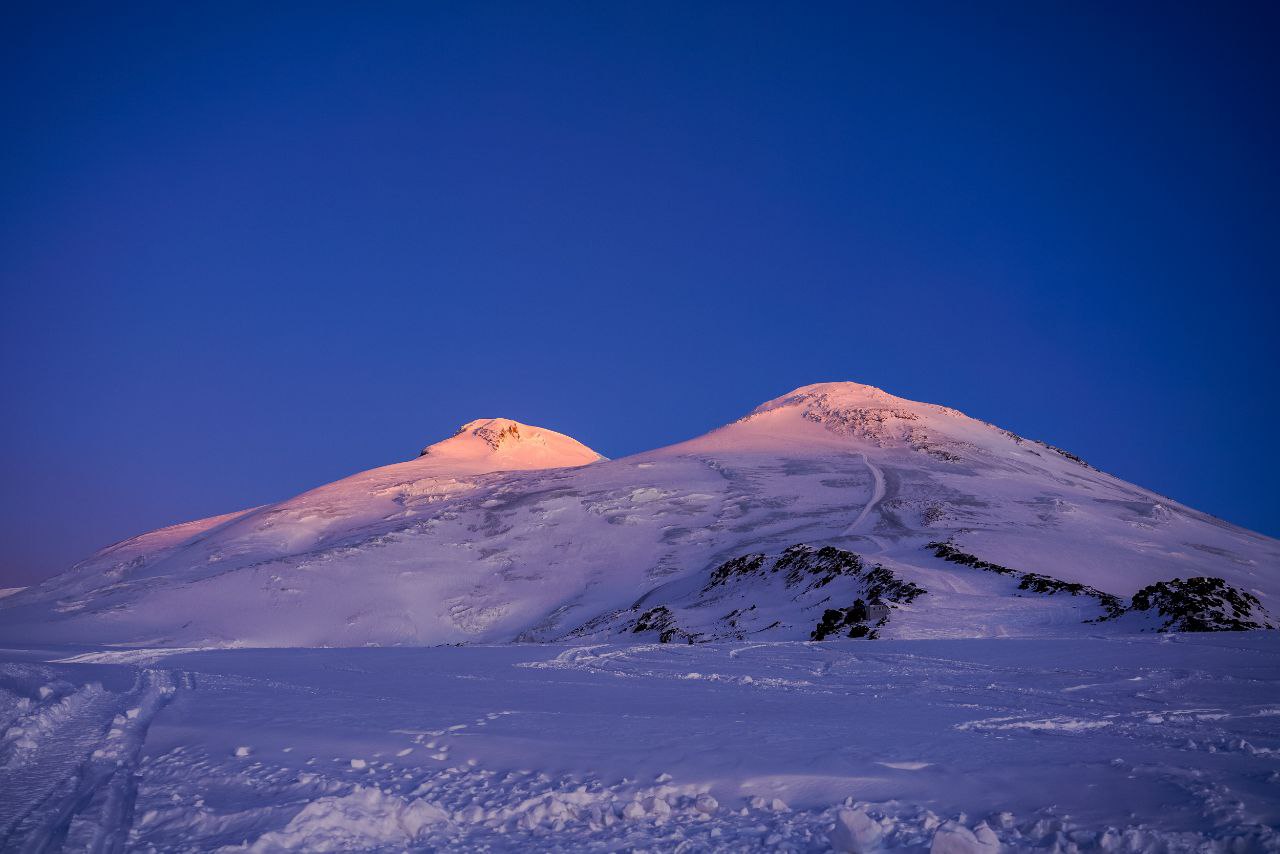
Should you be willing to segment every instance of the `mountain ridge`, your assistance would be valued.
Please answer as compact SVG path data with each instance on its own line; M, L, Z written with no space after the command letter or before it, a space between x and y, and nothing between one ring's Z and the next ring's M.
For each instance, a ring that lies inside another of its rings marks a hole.
M598 631L635 635L632 609L642 601L696 623L715 603L696 594L714 568L748 554L779 554L793 547L837 549L884 576L929 593L897 604L880 637L942 637L1071 633L1098 615L1079 595L1053 595L1079 586L1123 598L1174 579L1220 578L1241 601L1275 613L1280 544L1098 471L1073 455L942 406L910 401L860 383L818 383L793 390L700 437L610 461L568 436L508 419L477 419L411 460L358 473L277 503L149 532L98 552L60 576L0 601L0 638L22 634L55 642L292 646L560 639ZM828 604L839 606L826 623L846 628L853 603L809 597L785 606L777 619L759 628L763 637L809 639ZM938 543L1016 575L989 572L936 555ZM741 593L743 608L780 594L762 588ZM862 590L868 582L852 572L835 587ZM728 634L691 629L680 629L703 639ZM1085 631L1120 631L1123 627L1093 623ZM1147 597L1171 602L1168 585ZM1245 612L1238 624L1266 624ZM1179 624L1228 624L1196 618Z

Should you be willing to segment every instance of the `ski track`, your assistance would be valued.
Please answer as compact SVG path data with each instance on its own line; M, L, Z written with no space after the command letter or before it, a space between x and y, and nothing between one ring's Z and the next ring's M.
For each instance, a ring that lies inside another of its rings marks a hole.
M179 677L167 670L139 670L133 689L123 694L108 693L98 682L86 683L73 692L41 706L9 727L24 730L0 772L0 850L27 852L69 850L99 852L124 851L133 816L139 757L150 723L176 690Z
M884 497L886 489L884 476L882 471L878 466L871 462L865 453L860 453L861 459L873 478L873 487L871 496L854 521L845 532L845 536L852 536L862 533L863 525ZM884 546L876 539L872 538L883 551Z
M407 850L492 851L823 851L843 809L861 812L880 825L885 850L928 851L939 826L990 827L1006 851L1280 851L1269 800L1280 783L1279 705L1256 702L1279 682L1275 644L1143 641L912 642L536 647L400 650L291 650L201 653L198 675L118 663L66 665L81 669L130 667L138 681L128 693L110 693L88 682L30 709L22 719L47 720L33 746L17 748L0 775L0 803L7 812L0 849L19 851ZM956 801L993 788L1008 791L971 816L960 813ZM1143 794L1169 800L1168 809L1108 805ZM64 716L51 709L79 695ZM182 701L159 715L182 686Z

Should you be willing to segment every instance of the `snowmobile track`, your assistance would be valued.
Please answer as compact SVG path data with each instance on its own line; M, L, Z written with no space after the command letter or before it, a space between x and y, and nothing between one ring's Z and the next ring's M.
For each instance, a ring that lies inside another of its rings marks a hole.
M125 848L132 822L137 790L136 774L142 747L151 722L176 692L177 680L171 671L142 669L133 690L124 695L112 695L97 689L101 696L81 714L67 717L58 731L43 739L20 771L38 799L26 812L4 829L0 849L27 852L45 852L69 849L97 852L119 852ZM83 691L91 691L97 686L86 686ZM6 785L4 791L16 790Z

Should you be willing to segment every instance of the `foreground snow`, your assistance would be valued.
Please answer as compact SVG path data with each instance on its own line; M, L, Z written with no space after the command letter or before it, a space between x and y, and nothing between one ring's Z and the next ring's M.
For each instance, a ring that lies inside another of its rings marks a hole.
M5 850L405 850L828 850L831 846L967 852L1043 848L1122 851L1280 851L1280 633L1040 639L677 645L508 646L375 649L5 651L0 666L0 846Z

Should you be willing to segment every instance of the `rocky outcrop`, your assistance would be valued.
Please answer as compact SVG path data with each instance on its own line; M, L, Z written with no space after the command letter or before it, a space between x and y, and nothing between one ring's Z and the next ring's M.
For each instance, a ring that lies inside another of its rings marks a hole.
M1102 615L1086 622L1099 623L1134 615L1145 615L1156 618L1155 630L1162 632L1180 631L1185 632L1238 631L1273 628L1270 617L1256 595L1230 586L1222 578L1196 577L1158 582L1138 590L1127 605L1122 598L1079 583L1067 582L1043 574L1021 571L987 561L962 551L949 541L928 543L936 556L950 562L1019 579L1018 589L1044 595L1064 594L1093 597L1104 610Z
M1134 594L1128 612L1153 614L1162 621L1156 630L1162 632L1180 631L1185 632L1240 631L1274 628L1259 599L1251 593L1233 588L1222 579L1209 577L1194 577L1184 580L1176 578L1144 587Z
M1123 600L1117 596L1080 583L1068 582L1047 575L1031 572L1026 572L984 560L959 549L951 542L929 542L926 547L932 550L935 556L947 561L980 570L1010 576L1018 580L1018 589L1043 595L1067 594L1073 596L1084 596L1094 599L1103 610L1103 614L1096 619L1101 620L1113 618L1123 613L1126 609Z
M697 642L765 636L779 639L876 638L900 605L907 605L926 592L923 587L901 578L884 565L868 565L859 554L834 547L796 544L773 559L762 553L750 553L727 560L710 570L707 581L692 598L675 597L654 605L652 593L631 609L591 623L572 633L578 637L596 634L649 634L662 643Z

